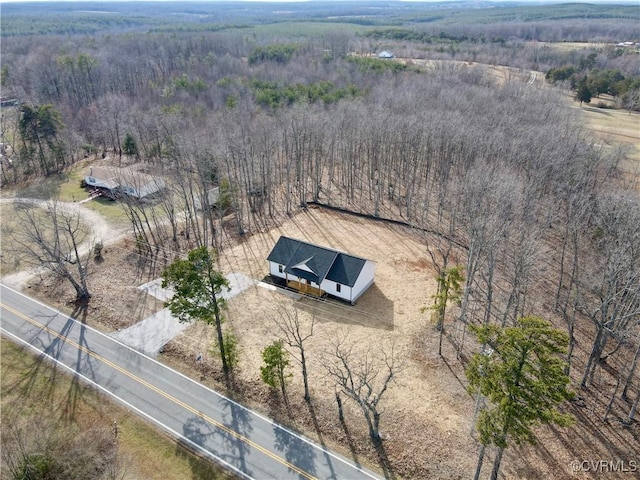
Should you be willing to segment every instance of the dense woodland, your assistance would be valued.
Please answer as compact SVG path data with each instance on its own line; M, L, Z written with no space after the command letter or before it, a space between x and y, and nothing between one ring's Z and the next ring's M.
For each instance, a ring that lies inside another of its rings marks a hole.
M426 245L438 269L463 264L465 279L455 320L462 323L510 325L522 316L539 313L570 333L569 363L585 396L599 369L612 367L621 387L611 392L627 422L633 422L640 396L640 375L637 367L640 342L640 201L636 176L618 170L625 149L603 145L588 132L565 103L569 79L547 75L556 85L530 84L519 79L500 81L488 73L490 64L549 72L569 67L591 79L610 71L619 85L592 94L614 94L620 107L639 108L640 53L614 45L622 41L638 41L638 8L615 7L569 17L566 6L558 6L557 18L545 18L532 7L522 11L493 9L494 20L467 24L468 10L423 11L423 19L409 23L405 12L365 25L315 22L322 26L305 37L275 20L270 29L238 17L234 28L221 28L219 22L168 23L151 16L120 33L121 24L93 32L29 34L22 16L6 16L3 5L2 95L21 103L2 112L3 142L11 148L11 163L2 163L2 184L9 186L62 172L85 156L96 154L115 159L117 165L142 164L146 172L171 179L170 186L156 202L169 220L159 219L151 202L133 202L128 206L133 232L152 256L160 248L183 249L199 245L223 246L222 218L231 215L237 235L272 226L313 202L404 222L430 235ZM368 56L387 48L404 58L475 61L486 67L445 61L425 68ZM574 331L579 323L592 332L588 358L573 359ZM601 41L602 47L557 50L543 41ZM224 195L219 205L208 205L207 192L218 185ZM198 206L203 206L205 221L197 221ZM177 212L186 210L185 225ZM515 15L507 22L498 14Z

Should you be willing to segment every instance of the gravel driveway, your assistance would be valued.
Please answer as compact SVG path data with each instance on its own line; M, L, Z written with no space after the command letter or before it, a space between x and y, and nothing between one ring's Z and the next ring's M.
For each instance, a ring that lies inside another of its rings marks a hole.
M111 334L113 338L150 356L155 356L162 348L168 342L188 327L190 323L182 323L170 315L170 311L166 308L126 329L115 332ZM230 285L230 291L222 293L222 297L228 300L234 297L256 283L256 281L241 273L234 272L226 275ZM173 295L172 290L161 288L161 279L156 279L137 288L163 301L167 300Z

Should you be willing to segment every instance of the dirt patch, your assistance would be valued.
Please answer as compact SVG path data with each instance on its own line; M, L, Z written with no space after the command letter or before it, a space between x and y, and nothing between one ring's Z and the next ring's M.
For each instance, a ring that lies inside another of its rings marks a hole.
M229 300L226 317L239 338L240 367L235 376L235 390L227 394L349 456L383 470L388 477L461 479L470 477L475 468L478 444L471 434L476 400L467 393L463 367L446 339L441 359L437 354L438 337L423 307L431 304L435 286L435 275L423 243L409 229L336 212L310 208L284 221L281 225L267 232L244 235L225 249L219 260L223 273L239 272L255 280L262 280L268 272L266 257L281 234L362 256L376 262L375 284L352 306L333 300L295 299L256 284ZM567 408L579 418L572 429L540 429L538 446L509 449L503 462L503 474L509 479L554 478L575 478L570 469L570 461L597 458L627 458L639 450L638 433L613 424L602 425L598 416L606 399L601 395ZM345 336L358 353L370 349L374 354L395 349L404 366L382 403L381 431L385 439L383 451L374 450L368 438L366 425L356 405L345 399L345 424L338 421L334 384L321 365L329 344ZM141 293L136 287L158 277L165 263L152 263L134 254L133 244L124 243L105 250L103 263L93 265L91 287L95 293L82 318L107 330L127 327L162 308L161 302ZM310 407L303 400L303 386L298 364L293 363L288 407L260 381L261 350L275 338L273 319L283 307L295 309L306 327L315 316L314 334L307 344L312 402ZM213 328L199 323L191 325L167 345L158 359L214 388L224 391L219 362L211 351L214 340ZM53 285L42 279L32 284L33 289L53 304L60 299L72 300L72 292L64 285ZM194 360L202 352L204 362ZM610 385L603 385L603 391L610 392Z

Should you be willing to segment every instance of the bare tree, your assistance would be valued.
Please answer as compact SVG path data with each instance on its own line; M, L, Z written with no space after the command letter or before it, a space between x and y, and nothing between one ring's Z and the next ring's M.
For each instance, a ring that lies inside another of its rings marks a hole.
M618 194L602 199L597 217L597 226L594 241L600 261L584 280L589 291L584 304L579 307L595 325L596 331L591 350L581 382L583 387L592 382L599 363L616 352L637 326L640 321L640 206L634 193L627 197ZM605 348L611 338L617 343L610 352L605 352Z
M628 390L632 383L632 380L635 374L636 369L638 364L638 360L640 357L640 333L637 337L637 345L633 359L633 360L629 369L629 372L625 381L625 385L622 394L622 398L627 401L628 398Z
M342 393L353 400L358 405L365 417L369 430L370 437L375 444L381 444L381 439L379 431L379 424L382 413L379 403L390 385L395 379L402 367L399 361L394 348L389 353L381 349L379 356L373 353L370 348L362 353L355 351L355 343L347 344L345 335L331 345L331 349L323 361L323 365Z
M447 302L446 300L441 305L442 308L437 308L440 299L442 301L442 293L443 287L446 287L446 273L450 256L452 256L452 243L446 239L441 235L437 235L437 242L431 243L427 241L426 248L432 260L432 264L437 274L437 290L434 296L434 304L432 307L432 312L437 314L437 319L436 328L439 332L439 354L441 357L442 345L442 340L444 332L444 320Z
M87 284L88 266L91 257L88 253L92 250L94 241L91 237L91 229L82 220L78 209L64 207L60 204L54 201L42 204L30 203L17 209L17 216L19 223L19 228L13 232L13 239L29 264L49 270L58 277L68 280L76 290L76 301L84 301L91 297ZM45 213L42 212L40 206L44 207Z
M279 309L279 315L274 318L274 322L283 337L283 341L290 347L297 350L298 354L292 356L301 364L304 386L304 398L307 403L310 399L306 354L304 342L312 336L316 317L312 317L310 325L301 325L297 309L291 305L290 306Z
M118 94L108 94L100 98L97 103L97 107L101 113L98 117L101 128L98 132L100 144L106 148L111 148L114 153L121 159L122 155L122 147L125 135L124 134L127 126L126 121L129 114L128 100L124 95Z
M153 258L154 253L161 245L160 240L156 234L151 222L150 214L151 208L147 204L127 195L121 195L119 198L119 203L127 217L131 221L132 229L136 243L136 247L140 255L146 257Z
M479 306L481 288L479 284L480 274L486 269L488 275L484 275L490 286L487 290L487 300L492 302L493 273L494 263L498 249L513 221L514 204L516 200L514 192L517 186L517 180L514 174L507 171L497 171L496 167L482 162L478 162L466 173L464 183L459 186L462 190L462 205L464 233L468 243L464 287L462 291L460 312L458 319L462 324L462 333L457 341L456 348L458 356L463 349L466 326L474 320L469 314L473 312L474 303Z

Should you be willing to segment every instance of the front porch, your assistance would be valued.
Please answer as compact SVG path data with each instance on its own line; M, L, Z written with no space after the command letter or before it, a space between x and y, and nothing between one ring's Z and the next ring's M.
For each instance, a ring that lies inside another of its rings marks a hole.
M327 295L326 292L319 288L302 282L289 280L287 282L287 287L294 289L303 294L312 295L318 297L323 297Z

